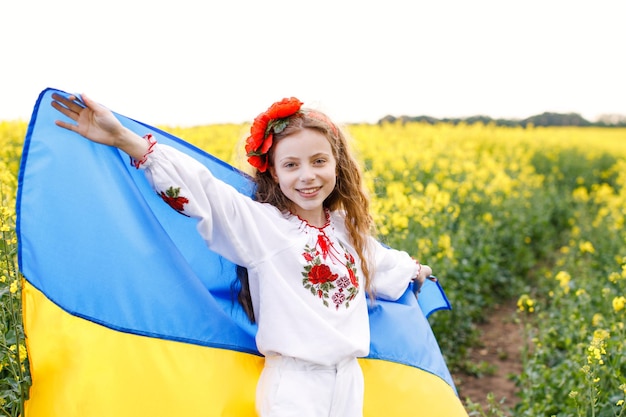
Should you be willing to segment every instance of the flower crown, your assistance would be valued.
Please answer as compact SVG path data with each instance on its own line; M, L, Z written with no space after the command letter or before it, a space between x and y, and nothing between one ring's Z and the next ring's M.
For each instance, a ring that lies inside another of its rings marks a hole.
M303 111L302 107L303 103L296 98L291 97L272 104L268 110L256 117L251 127L250 135L246 141L245 148L249 163L261 172L265 172L269 165L269 157L268 153L273 144L273 136L283 131L288 124L288 118ZM307 116L318 120L324 123L331 129L335 136L338 136L338 129L323 113L310 109L305 110Z
M291 97L272 104L268 110L256 117L251 127L250 134L246 141L245 148L248 158L248 162L261 172L265 172L269 165L269 158L268 153L273 143L273 135L282 132L288 124L287 118L299 112L303 104L298 99Z

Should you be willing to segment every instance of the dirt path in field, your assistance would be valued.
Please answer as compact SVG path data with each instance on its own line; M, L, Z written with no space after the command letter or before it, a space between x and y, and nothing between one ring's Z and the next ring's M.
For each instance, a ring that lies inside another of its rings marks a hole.
M502 406L504 410L512 409L518 401L516 394L517 388L510 375L518 375L522 372L521 351L523 340L522 325L515 322L516 304L513 300L505 305L497 306L492 313L488 322L478 326L482 334L481 340L482 346L473 349L470 355L473 362L477 364L483 362L489 364L487 371L481 376L477 377L472 375L460 374L453 375L461 399L465 404L468 397L474 403L481 404L486 411L487 395L493 392L496 404L503 400Z

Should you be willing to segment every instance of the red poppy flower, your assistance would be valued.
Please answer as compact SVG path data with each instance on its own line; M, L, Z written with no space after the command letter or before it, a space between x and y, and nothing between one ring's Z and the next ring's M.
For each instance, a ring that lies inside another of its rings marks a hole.
M261 172L266 171L269 164L267 158L254 158L256 157L265 156L273 144L273 134L282 131L282 129L278 130L276 122L288 117L298 112L303 103L292 96L291 98L285 98L279 102L272 104L268 110L256 117L251 127L250 134L246 141L245 148L248 158L248 162Z
M265 138L266 129L270 119L269 119L265 113L264 113L256 117L251 127L250 135L247 139L245 149L248 154L255 153L262 145Z
M270 119L279 119L287 117L292 115L299 111L303 103L294 97L289 98L285 98L280 101L273 104L269 108L266 113Z
M260 155L255 155L251 156L247 159L250 164L251 165L256 168L261 172L265 172L267 169L269 165L268 156L266 155L258 156Z

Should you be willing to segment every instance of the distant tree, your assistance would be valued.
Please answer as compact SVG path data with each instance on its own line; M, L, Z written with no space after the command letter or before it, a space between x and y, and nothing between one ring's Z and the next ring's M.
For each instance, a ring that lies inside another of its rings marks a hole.
M488 124L492 122L493 120L491 117L482 115L475 115L477 116L472 116L465 119L464 118L465 123L470 124L479 123Z
M377 124L379 125L388 124L394 124L397 119L396 117L391 115L388 115L378 120Z
M502 126L511 127L520 126L520 121L518 120L503 119L499 118L501 119L496 119L495 122L497 126Z
M411 122L418 122L432 124L430 125L435 124L440 122L440 120L436 118L430 116L422 115L423 116L419 116L410 118Z
M544 112L543 114L529 117L529 118L522 120L521 124L525 126L532 124L535 126L590 126L593 124L576 113L570 113L564 114L548 112Z

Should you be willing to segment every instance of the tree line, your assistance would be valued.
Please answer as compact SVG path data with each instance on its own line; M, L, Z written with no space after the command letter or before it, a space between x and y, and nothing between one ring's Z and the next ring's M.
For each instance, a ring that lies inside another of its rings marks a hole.
M478 123L489 124L494 124L498 126L520 127L535 126L580 126L585 127L589 126L604 127L626 127L626 115L612 114L601 115L595 122L588 121L578 113L564 113L544 112L544 113L523 119L494 119L488 116L480 115L463 118L444 118L440 119L429 116L401 116L399 117L388 115L379 120L376 124L393 123L400 121L401 123L418 122L423 122L431 124L442 123L450 123L456 125L461 123L470 124Z

